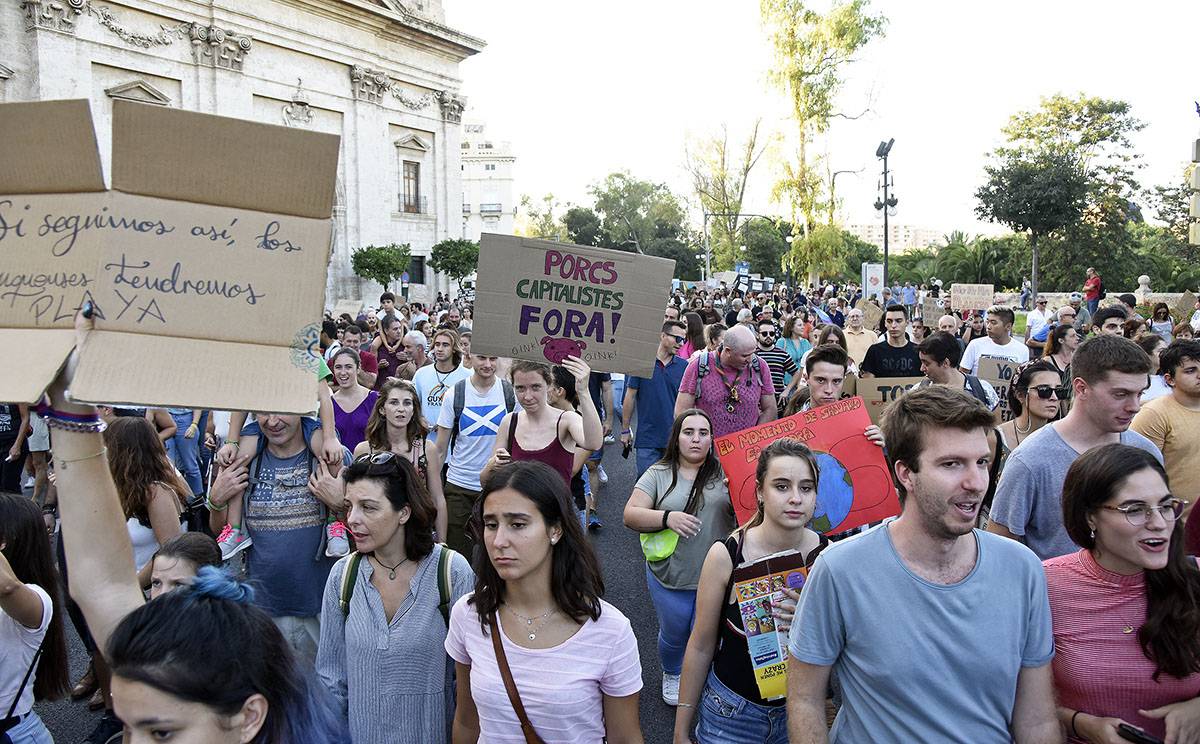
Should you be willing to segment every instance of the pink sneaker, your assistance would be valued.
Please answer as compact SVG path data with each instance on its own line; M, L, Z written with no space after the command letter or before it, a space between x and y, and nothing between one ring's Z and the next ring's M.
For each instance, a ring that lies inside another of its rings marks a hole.
M222 556L222 560L228 560L238 553L252 545L252 541L247 530L239 528L235 530L231 525L226 524L217 540Z
M326 524L327 541L327 545L325 553L326 557L342 557L348 555L350 551L349 541L346 535L346 526L341 520L332 522Z

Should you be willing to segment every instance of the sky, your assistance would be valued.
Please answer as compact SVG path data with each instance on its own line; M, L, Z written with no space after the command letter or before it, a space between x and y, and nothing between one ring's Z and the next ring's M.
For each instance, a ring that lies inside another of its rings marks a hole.
M871 8L889 18L885 37L873 41L847 70L839 107L850 113L870 112L855 121L839 120L816 147L827 154L833 170L861 171L838 176L839 218L843 223L873 222L880 163L873 155L881 139L896 138L889 160L900 204L892 221L936 230L996 234L1005 230L976 220L974 193L983 181L987 153L1002 142L1001 129L1013 113L1036 108L1042 96L1081 93L1127 101L1146 126L1133 140L1146 165L1139 175L1143 186L1178 182L1200 128L1194 100L1200 98L1196 59L1200 2L1152 0L1139 3L1013 0L1004 4L937 0L875 0ZM492 139L511 141L516 155L516 194L553 195L563 202L590 204L587 187L615 170L627 170L640 179L666 183L679 196L689 198L700 223L684 165L687 143L728 126L731 142L741 139L759 117L777 143L753 173L743 211L789 215L769 198L791 125L787 100L766 78L772 55L755 0L610 0L603 2L548 0L444 0L448 25L486 40L488 47L461 65L469 120L484 122Z

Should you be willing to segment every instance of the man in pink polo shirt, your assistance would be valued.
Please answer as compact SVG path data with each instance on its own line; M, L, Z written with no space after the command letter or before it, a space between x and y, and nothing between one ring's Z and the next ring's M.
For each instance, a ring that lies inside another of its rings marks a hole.
M726 332L716 353L703 352L691 361L684 373L675 405L675 416L688 409L696 407L708 413L713 423L713 438L736 432L778 418L774 387L768 365L754 355L757 344L753 333L744 326L736 325Z

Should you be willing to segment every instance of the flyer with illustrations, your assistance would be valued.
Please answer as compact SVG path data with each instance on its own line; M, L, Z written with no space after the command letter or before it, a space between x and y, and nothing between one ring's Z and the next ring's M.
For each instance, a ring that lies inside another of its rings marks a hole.
M787 632L778 632L771 602L780 602L786 598L783 592L785 588L799 592L806 579L808 570L803 557L798 551L792 550L774 554L736 568L733 573L734 591L746 634L751 662L760 694L766 700L782 699L786 694Z

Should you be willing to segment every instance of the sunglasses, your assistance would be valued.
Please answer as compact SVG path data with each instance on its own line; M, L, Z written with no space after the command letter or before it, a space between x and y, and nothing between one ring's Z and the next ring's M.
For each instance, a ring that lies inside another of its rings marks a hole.
M669 337L675 340L677 343L682 344L687 340L684 336L670 334Z
M1028 388L1028 392L1035 392L1040 399L1044 400L1048 400L1055 396L1060 400L1065 400L1068 395L1068 388L1064 386L1055 386L1043 384Z
M774 337L778 335L778 332L774 330L768 330L764 331L759 331L760 335L767 337Z

